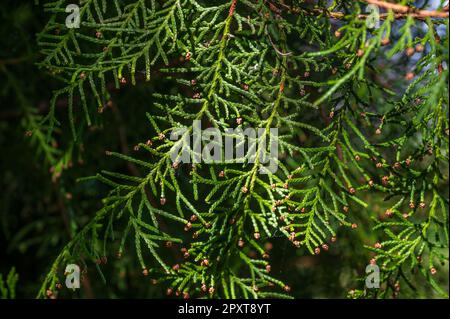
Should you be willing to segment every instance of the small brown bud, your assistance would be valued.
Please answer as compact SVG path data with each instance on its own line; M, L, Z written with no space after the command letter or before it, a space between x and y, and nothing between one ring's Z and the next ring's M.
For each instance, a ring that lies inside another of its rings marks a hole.
M166 203L166 198L165 197L161 197L160 199L160 203L161 205L165 205Z
M405 52L408 57L412 56L415 52L415 49L411 47L407 48Z
M411 163L411 160L410 159L406 159L405 162L406 166L409 167Z
M390 43L390 39L388 38L384 38L381 40L381 44L384 46L388 45Z
M324 251L328 251L329 247L327 244L322 244L322 248Z
M381 249L382 247L381 243L377 242L378 243L375 243L374 247L378 249Z
M172 268L174 271L178 271L180 269L180 265L179 264L175 264Z
M196 222L198 219L197 215L193 214L190 218L191 223L192 222Z
M224 171L220 171L218 176L221 178L223 178L225 176L225 172Z
M147 269L145 267L142 271L142 273L144 276L148 276L149 273Z
M262 237L261 236L259 232L255 232L254 234L254 238L257 240L258 240Z
M271 271L271 266L270 265L266 265L266 267L265 268L267 273L270 273Z
M356 193L356 189L352 187L350 187L348 191L349 191L350 194L355 194Z
M405 75L405 79L408 81L410 81L414 79L415 75L413 72L409 72Z
M284 291L288 293L291 291L291 287L287 285L286 284L283 288Z
M389 218L393 216L393 211L391 209L387 209L385 212L385 216Z
M417 44L415 48L415 51L418 52L423 52L424 50L424 46L421 44Z
M289 236L289 240L292 241L296 238L296 233L295 232L291 232Z
M337 241L337 237L336 236L332 236L334 237L330 237L332 238L330 239L332 243L335 243Z
M243 194L244 192L244 194L248 192L248 189L245 185L244 188L243 186L241 190Z
M173 294L173 289L171 288L167 288L166 293L167 296L169 296Z
M189 293L187 292L183 292L183 299L189 299L190 297Z
M431 269L430 267L430 271L432 275L435 275L437 272L436 268L432 267Z
M364 50L360 49L357 51L357 56L360 57L362 57L364 54Z
M358 228L358 225L355 223L354 222L351 226L352 229L354 229Z
M336 38L340 38L342 35L342 33L338 30L336 30L334 34Z
M240 117L236 118L236 123L239 125L241 125L243 121L244 120Z
M208 267L209 265L209 260L207 259L203 259L201 262L201 266Z
M420 202L419 205L420 208L423 209L426 207L426 206L425 202Z

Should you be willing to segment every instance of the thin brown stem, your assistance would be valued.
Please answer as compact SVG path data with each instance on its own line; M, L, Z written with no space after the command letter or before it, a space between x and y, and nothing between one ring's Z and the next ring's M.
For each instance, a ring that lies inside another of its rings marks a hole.
M412 16L416 17L425 18L429 17L436 18L448 18L450 13L441 11L433 10L421 10L407 6L399 4L378 0L360 0L386 9L391 10L395 12Z

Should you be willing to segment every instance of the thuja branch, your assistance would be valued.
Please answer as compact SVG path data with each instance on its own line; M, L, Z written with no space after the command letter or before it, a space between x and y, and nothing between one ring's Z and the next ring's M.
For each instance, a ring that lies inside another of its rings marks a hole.
M397 289L389 281L408 265L415 269L429 268L424 277L432 287L437 287L434 279L443 248L448 245L446 222L448 214L441 186L444 180L448 125L448 70L443 62L448 59L446 34L436 31L436 25L448 24L439 12L420 10L381 1L336 1L330 6L310 6L301 1L296 8L281 1L224 0L216 3L198 0L158 2L135 1L126 5L118 0L116 10L97 10L94 5L85 28L69 36L83 44L60 49L70 43L63 36L46 33L59 25L52 20L42 35L45 59L43 66L65 81L66 87L56 93L69 95L69 122L74 132L75 99L71 97L79 91L82 111L78 121L89 124L90 109L114 98L106 85L107 74L119 89L130 82L134 85L136 72L144 74L147 81L139 87L154 93L145 106L139 105L124 118L148 116L140 125L145 127L133 154L106 153L145 171L143 175L104 171L94 178L112 188L105 200L104 225L93 221L76 241L83 247L89 247L86 257L73 241L56 262L81 259L98 260L110 249L117 249L108 235L116 223L122 225L113 233L121 237L118 251L120 255L128 248L128 232L134 232L131 249L135 254L125 262L139 264L143 275L152 277L165 286L167 294L186 298L200 296L227 298L289 297L288 293L298 291L272 275L271 240L276 237L291 243L291 249L315 256L330 249L347 249L346 245L334 246L338 236L347 236L362 247L368 240L357 230L362 226L376 241L375 250L361 252L367 263L378 264L384 285ZM272 127L280 130L278 170L264 175L261 157L267 155L267 145L255 146L255 162L249 156L220 162L192 162L182 155L185 148L191 159L198 154L190 148L191 134L196 128L193 121L211 129L230 129L263 128L263 138L272 139ZM369 15L359 13L366 4L375 4L389 11L382 14L383 24L377 29L368 29L363 20ZM58 272L52 270L39 296L54 286ZM352 297L373 296L364 288L353 292ZM181 128L185 130L178 141L172 140L172 134ZM170 248L174 256L165 256L163 248ZM420 254L427 261L410 262ZM429 31L422 30L422 19L427 21ZM100 229L105 233L101 248L99 236ZM270 290L273 285L282 289L282 294ZM386 295L391 288L385 288L377 297ZM158 73L158 80L151 76L151 68ZM149 200L147 194L159 199L159 203ZM337 30L332 19L341 19ZM361 270L366 264L359 264L351 268ZM166 65L157 70L156 60ZM51 47L59 49L60 53L50 52ZM390 84L380 85L380 77ZM178 150L174 161L171 151Z

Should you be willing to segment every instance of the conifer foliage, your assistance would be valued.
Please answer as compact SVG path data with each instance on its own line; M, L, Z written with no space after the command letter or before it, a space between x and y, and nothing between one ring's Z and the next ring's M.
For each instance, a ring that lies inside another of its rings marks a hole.
M303 288L289 283L295 272L280 276L272 269L273 253L284 248L284 253L315 258L337 249L350 254L365 250L366 262L354 266L354 289L347 292L350 298L384 298L419 295L422 289L437 297L448 297L448 252L448 6L445 1L237 0L83 0L79 2L81 28L65 27L67 0L41 2L49 21L36 37L41 54L39 69L57 78L59 85L53 93L48 113L30 133L33 138L40 135L47 145L64 131L71 135L73 149L82 144L87 129L115 104L115 96L136 86L152 86L151 98L142 103L138 116L146 119L146 135L137 140L132 154L113 149L105 151L106 158L136 168L128 172L100 168L97 175L78 180L87 187L101 183L110 189L97 212L92 206L89 219L60 250L43 281L37 297L56 297L64 277L64 267L71 262L101 272L105 264L130 262L129 267L139 268L140 276L156 281L168 294L186 298L290 298ZM244 156L241 161L186 163L180 157L197 120L205 128L264 128L263 140L274 141L270 128L278 128L277 172L269 172L258 155L267 156L269 145L256 144L256 162ZM59 178L73 155L71 149L50 153ZM370 289L365 286L365 266L371 264L380 268L380 289ZM173 132L183 127L185 135L176 141L169 138ZM67 101L67 111L56 112L59 100ZM174 146L182 150L175 162L170 157ZM127 105L118 105L122 113L127 113ZM168 86L152 85L161 80ZM375 5L380 15L369 10Z

